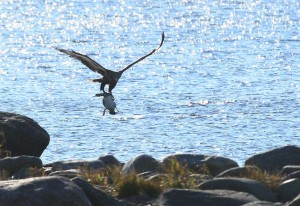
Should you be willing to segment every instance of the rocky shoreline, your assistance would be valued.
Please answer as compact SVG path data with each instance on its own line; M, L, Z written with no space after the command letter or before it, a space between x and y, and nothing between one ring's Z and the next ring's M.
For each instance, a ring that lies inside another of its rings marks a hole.
M135 205L146 206L209 206L213 205L220 206L224 205L237 206L241 205L250 206L267 206L276 205L295 206L300 205L300 147L293 145L285 146L261 153L248 158L242 167L233 160L225 157L200 154L178 154L170 155L160 161L146 154L142 154L124 163L110 155L102 156L95 160L89 161L82 160L66 161L58 161L44 165L39 157L50 141L49 135L41 128L32 119L14 114L0 112L0 135L2 139L2 154L6 154L0 160L0 205L7 206L17 205L24 206L44 205L49 206L55 205L68 206L131 206ZM35 146L35 154L32 153L30 144ZM24 141L22 149L18 150Z

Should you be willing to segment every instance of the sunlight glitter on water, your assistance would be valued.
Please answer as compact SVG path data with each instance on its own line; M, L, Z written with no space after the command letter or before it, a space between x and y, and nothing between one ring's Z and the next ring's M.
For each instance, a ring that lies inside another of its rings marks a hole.
M1 111L10 111L26 115L34 119L44 127L51 135L51 141L42 158L46 163L57 159L86 158L91 159L106 153L112 153L124 161L141 153L147 153L156 157L161 157L167 154L189 152L224 155L241 162L254 153L289 144L299 144L299 83L300 77L298 71L300 67L299 56L299 2L295 0L286 0L275 3L266 1L171 1L161 2L105 1L101 2L91 1L4 1L0 2L0 82ZM52 48L57 46L86 54L108 69L118 70L155 48L159 44L162 30L166 36L164 45L157 53L125 72L114 91L119 113L114 116L102 116L103 107L101 99L92 97L99 92L99 84L89 84L86 80L100 77L79 62L57 52Z

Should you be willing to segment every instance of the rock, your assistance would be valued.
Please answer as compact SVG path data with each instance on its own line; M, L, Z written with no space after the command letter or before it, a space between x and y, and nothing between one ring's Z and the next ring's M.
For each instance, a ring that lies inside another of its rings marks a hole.
M122 165L121 162L112 155L107 155L99 157L99 161L100 160L106 164L106 165L112 167L110 166L115 166L117 167Z
M279 202L274 203L270 202L262 201L256 201L258 202L253 202L242 205L243 206L282 206L285 205Z
M300 165L286 165L288 166L284 166L281 171L282 174L286 174L287 175L293 173L297 171L300 171Z
M253 172L258 172L262 171L258 168L254 166L248 166L244 167L236 167L226 170L223 172L217 175L216 177L246 177L250 174L253 174Z
M179 162L182 166L186 166L191 169L194 170L196 170L204 164L202 161L209 156L194 154L173 154L175 155L170 155L164 158L163 161L163 165L166 167L170 167L171 164L174 160Z
M124 203L124 205L129 206L157 206L159 205L155 204L156 200L156 198L152 196L150 196L144 193L142 193L138 195L132 195L128 197L122 197L122 199L120 201Z
M278 196L280 201L283 202L291 201L300 194L300 179L290 179L280 184L277 190Z
M165 167L169 167L172 161L176 160L177 161L183 166L187 166L189 169L198 171L200 169L204 167L204 169L208 169L211 175L215 176L221 172L234 167L238 167L238 164L234 161L230 159L219 156L209 156L205 155L189 154L174 154L176 155L171 155L166 157L163 159L163 163Z
M89 200L85 194L77 185L66 178L52 176L54 177L27 178L27 179L18 180L0 181L0 206L10 206L14 205L23 206L37 206L41 205L46 206L92 206Z
M89 199L92 204L92 205L97 206L95 205L104 206L120 206L124 205L120 202L99 189L94 188L94 187L84 180L80 178L76 177L77 178L72 179L72 183L73 182L77 185L84 191L86 195Z
M46 176L53 172L52 167L43 167L44 169L44 173Z
M300 171L295 171L297 172L294 172L286 176L282 179L282 182L286 181L286 180L298 178L300 179Z
M1 159L0 160L0 170L6 172L8 176L10 176L14 173L22 169L23 168L30 168L28 167L35 168L41 168L42 166L42 162L38 157L30 156L18 156L16 157L8 157Z
M265 201L271 202L275 202L278 201L276 196L270 189L260 182L259 182L255 180L243 178L216 178L212 180L209 180L199 185L198 189L211 190L220 189L227 190L231 190L241 192L245 192L253 195L260 200Z
M49 134L36 122L30 118L24 116L11 113L0 112L0 140L2 144L2 149L8 150L11 152L11 156L19 156L24 155L40 157L43 152L48 145L50 140Z
M231 168L239 167L238 166L238 164L234 161L228 158L223 157L219 156L211 156L203 160L203 161L208 169L211 175L215 176L222 172Z
M30 173L30 172L29 168L21 168L21 169L14 173L13 174L11 177L11 179L24 179L30 177L34 177L36 176L32 176Z
M62 176L67 178L70 179L77 177L81 175L81 171L78 169L71 169L69 170L55 171L50 173L49 176Z
M162 164L158 161L152 157L148 155L140 155L134 158L129 161L123 166L122 171L124 174L128 174L133 172L138 173L148 172L149 171L154 173L158 172L156 173L162 172Z
M72 169L87 168L94 170L97 170L105 168L106 166L101 160L85 161L79 160L77 161L59 161L52 163L52 171L68 170Z
M286 205L285 203L285 206L299 206L300 204L300 193L299 195L290 202L289 201Z
M198 190L176 189L169 189L161 195L159 199L157 200L157 204L160 206L200 206L198 205L205 206L210 206L214 205L221 206L239 206L251 202L258 201L258 199L252 195L247 193L242 192L238 192L226 190Z
M263 170L265 170L269 172L277 172L281 170L284 166L289 165L300 165L300 157L299 159L300 153L300 148L296 146L287 146L279 148L267 152L255 155L251 157L245 161L245 165L254 165L258 167Z
M44 169L42 168L27 168L23 167L12 175L11 179L23 179L31 177L37 177L44 176Z

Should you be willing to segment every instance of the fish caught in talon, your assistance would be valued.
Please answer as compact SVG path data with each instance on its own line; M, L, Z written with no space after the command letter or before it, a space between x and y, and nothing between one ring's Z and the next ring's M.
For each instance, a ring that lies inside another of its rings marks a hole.
M153 54L163 45L164 40L165 36L163 31L161 42L159 46L158 47L147 54L141 57L121 70L119 71L113 71L105 68L95 61L86 55L81 54L76 52L72 50L66 50L61 48L55 47L54 48L59 51L65 54L69 55L69 57L79 60L83 64L89 68L91 70L98 73L104 77L97 79L93 79L89 82L96 82L100 83L100 92L104 92L95 95L96 97L100 97L103 96L103 104L105 108L103 112L103 117L105 114L106 110L108 110L110 114L114 115L115 113L116 115L116 110L117 110L113 95L112 96L112 91L115 87L116 86L118 81L121 77L124 71L125 71L130 68L134 65ZM107 84L108 86L108 91L107 93L104 89Z
M115 115L116 113L117 108L116 107L116 103L115 103L113 95L110 93L105 92L103 93L97 94L94 96L99 97L103 96L103 104L105 108L103 112L103 117L105 114L106 110L108 110L111 115Z

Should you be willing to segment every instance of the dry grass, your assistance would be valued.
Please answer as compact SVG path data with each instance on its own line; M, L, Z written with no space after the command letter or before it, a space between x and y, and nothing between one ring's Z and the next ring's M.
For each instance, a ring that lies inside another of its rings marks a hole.
M189 170L187 166L182 166L176 161L172 161L170 165L166 169L166 174L162 175L158 178L150 180L146 180L134 173L126 175L122 173L122 168L120 167L107 168L100 170L96 171L89 169L86 167L80 168L82 175L82 177L88 181L92 184L100 186L108 192L114 196L121 197L121 198L126 197L143 194L150 196L156 196L166 189L171 188L196 188L197 184L195 177L192 176L193 173Z
M137 176L137 174L133 173L131 174L122 176L119 181L116 185L116 191L118 195L118 197L127 197L137 195L145 194L149 196L154 196L154 197L158 195L162 192L162 189L160 185L156 184L153 182L144 180L144 179Z
M87 168L87 167L80 168L83 178L90 182L92 184L100 186L107 192L116 197L123 198L136 195L146 194L149 196L156 196L165 190L169 188L196 189L199 181L199 175L201 180L209 178L209 173L205 166L196 171L192 171L185 165L181 165L178 161L174 160L165 168L165 174L160 175L156 178L146 180L134 173L128 175L122 174L122 167L113 167L95 171ZM275 191L278 186L281 182L282 176L280 173L268 173L257 168L250 167L241 177L256 180L263 183L273 190Z
M157 185L150 181L147 181L140 177L136 173L132 173L128 175L124 175L122 172L122 167L110 167L100 170L95 171L84 167L80 169L82 173L82 177L91 183L91 184L98 185L105 189L106 191L114 196L122 197L126 197L134 195L146 194L150 196L154 196L161 193L161 186Z
M192 173L186 165L181 165L178 161L174 160L172 160L169 165L165 168L167 172L166 176L163 181L162 186L165 188L183 188L181 189L187 188L192 189L196 188L196 181L192 176L191 178Z
M45 173L45 169L43 168L30 167L29 169L28 167L29 177L41 177L46 176Z
M276 191L276 190L282 181L283 177L283 176L279 171L277 172L269 173L271 172L264 171L256 167L251 166L251 167L246 168L246 170L245 174L240 176L241 177L256 180L264 184L270 188L271 190Z
M1 131L0 134L0 159L7 157L11 157L11 152L8 150L4 149L6 144L6 142L5 135L3 131Z
M11 177L10 176L8 172L4 170L0 170L0 181L7 180Z

